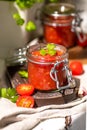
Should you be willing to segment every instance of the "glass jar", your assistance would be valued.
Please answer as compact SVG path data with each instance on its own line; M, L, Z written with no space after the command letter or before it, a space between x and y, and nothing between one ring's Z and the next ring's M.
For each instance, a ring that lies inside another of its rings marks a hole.
M50 90L54 90L59 89L57 90L65 89L69 87L71 87L72 78L71 74L69 70L68 63L68 56L67 49L63 46L55 44L56 45L55 50L57 51L56 55L52 56L48 55L42 56L43 55L39 55L39 50L40 52L41 48L45 48L46 50L46 44L45 44L39 43L41 44L37 44L29 47L27 52L28 66L28 82L34 86L37 90L46 91Z
M75 34L76 30L75 27L80 25L81 20L78 16L76 12L75 6L71 4L63 3L52 3L45 5L42 10L42 18L43 28L44 38L46 42L52 42L58 44L60 44L68 48L74 46L76 43L76 32Z

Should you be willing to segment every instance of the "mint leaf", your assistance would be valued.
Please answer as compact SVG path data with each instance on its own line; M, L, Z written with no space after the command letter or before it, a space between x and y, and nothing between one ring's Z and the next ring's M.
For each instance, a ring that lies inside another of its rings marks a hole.
M14 96L13 96L8 99L14 103L17 101L18 97L18 95Z
M24 70L19 70L18 73L21 77L26 78L28 78L28 72Z
M16 89L14 88L9 88L11 87L7 88L7 96L9 97L13 97L11 96L17 95Z
M29 21L26 25L25 27L26 31L31 31L36 30L36 25L33 23L35 22Z
M1 95L0 96L6 98L7 98L7 89L5 88L1 88Z
M53 44L49 43L48 45L47 43L47 49L50 50L54 50L55 46L56 48L55 44Z
M52 56L56 54L56 50L48 50L48 54L50 54Z
M24 19L20 18L21 19L16 20L17 25L21 25L20 26L24 24Z
M19 24L20 26L24 24L24 22L25 22L23 18L21 18L21 16L17 13L15 13L14 12L13 17L15 20L18 26Z
M52 56L56 54L56 50L55 49L56 45L54 44L49 43L48 45L47 43L48 54L50 54Z
M14 13L13 16L14 19L17 20L21 18L19 14L18 13Z
M47 54L46 51L47 50L41 49L40 52L41 55L43 56Z
M48 48L44 49L43 48L40 50L40 54L43 56L47 54L50 54L48 55L52 56L56 54L56 50L55 49L56 45L54 44L49 43L49 45L48 43L46 47Z

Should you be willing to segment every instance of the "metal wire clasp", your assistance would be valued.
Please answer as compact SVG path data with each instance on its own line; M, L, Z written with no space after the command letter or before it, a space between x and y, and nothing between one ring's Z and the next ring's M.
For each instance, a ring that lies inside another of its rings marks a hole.
M84 35L84 33L82 29L81 24L83 20L83 19L80 18L79 14L77 14L76 17L72 22L72 31L76 31L75 32L80 42L83 43L86 39L86 35ZM80 34L82 34L82 38L81 35Z
M56 82L56 86L59 91L64 89L71 88L75 87L76 84L74 79L72 78L72 74L68 66L68 60L66 59L64 60L55 62L53 67L51 68L50 73L50 77ZM62 69L62 71L65 71L67 78L68 84L65 86L60 87L59 84L58 76L57 72L58 74L58 69L56 69L62 62L64 65Z

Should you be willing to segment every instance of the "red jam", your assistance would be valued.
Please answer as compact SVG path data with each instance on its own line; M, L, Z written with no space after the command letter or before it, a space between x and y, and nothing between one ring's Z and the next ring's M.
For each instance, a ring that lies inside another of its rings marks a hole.
M67 59L68 55L65 48L63 46L59 46L57 45L58 47L55 55L51 56L50 55L46 55L44 56L40 55L39 49L37 48L35 48L35 45L31 50L30 48L31 52L28 52L28 79L29 83L33 85L37 90L55 90L57 89L56 82L51 78L50 73L50 72L52 68L56 62L57 60L58 62L63 60L66 59ZM57 76L59 81L59 85L60 87L66 85L67 85L67 79L65 70L63 70L64 64L62 61L59 65L59 66L56 67L56 69L58 72L57 71Z
M52 42L58 44L63 45L68 48L74 46L76 41L76 34L75 33L71 31L71 26L69 25L64 27L64 26L59 27L61 26L54 26L56 27L44 24L44 37L47 43L48 42Z
M76 42L76 34L74 28L75 30L75 26L73 25L76 25L75 22L76 17L75 6L70 4L63 3L57 4L51 4L53 3L46 5L45 6L43 9L43 17L42 15L43 29L44 38L46 42L46 43L51 42L62 45L68 48L74 46Z

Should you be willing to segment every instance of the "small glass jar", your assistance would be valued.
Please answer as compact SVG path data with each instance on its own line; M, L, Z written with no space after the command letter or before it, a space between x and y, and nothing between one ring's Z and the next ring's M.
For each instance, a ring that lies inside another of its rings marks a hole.
M59 89L57 90L65 89L69 87L71 87L70 84L72 82L72 78L71 74L69 70L68 63L68 56L67 49L63 46L55 44L56 45L55 50L57 51L57 55L52 56L48 55L44 56L38 55L40 49L41 51L41 48L45 48L46 50L46 44L40 44L42 43L38 44L37 44L29 47L27 52L28 66L28 82L34 86L37 90L46 91L50 90L54 90Z
M44 38L46 42L52 42L58 44L60 44L68 48L74 46L76 43L76 32L75 27L79 25L81 21L77 16L76 10L74 5L65 3L51 3L46 5L45 5L42 10L42 18L43 28Z

